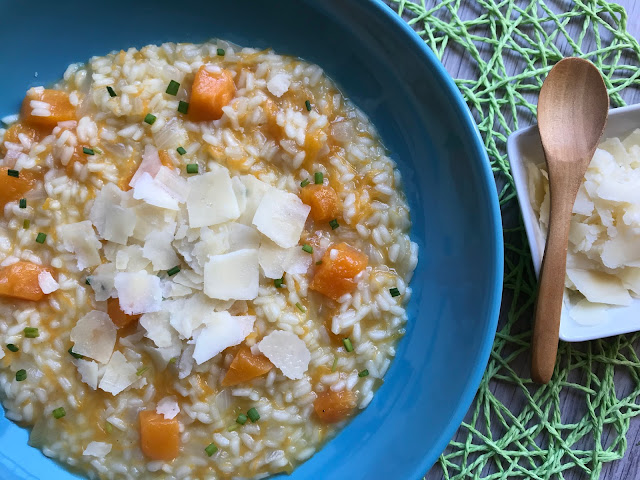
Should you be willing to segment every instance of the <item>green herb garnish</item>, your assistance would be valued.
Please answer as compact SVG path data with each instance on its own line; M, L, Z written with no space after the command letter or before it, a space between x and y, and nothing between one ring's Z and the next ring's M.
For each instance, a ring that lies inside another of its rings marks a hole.
M62 407L61 407L54 409L52 412L53 416L55 419L59 419L65 416L66 416L66 412L64 408Z
M26 327L24 330L24 334L26 338L35 338L39 337L39 332L38 328L34 327Z
M166 91L167 94L174 96L177 94L180 86L180 83L177 82L173 80L171 80L168 85Z
M179 101L179 104L177 109L179 113L187 114L188 112L189 107L189 103L183 101Z
M247 415L249 419L250 419L252 423L256 423L260 418L260 416L256 408L252 407L252 408L248 410Z
M205 449L206 454L210 457L218 451L218 447L213 443L210 443Z

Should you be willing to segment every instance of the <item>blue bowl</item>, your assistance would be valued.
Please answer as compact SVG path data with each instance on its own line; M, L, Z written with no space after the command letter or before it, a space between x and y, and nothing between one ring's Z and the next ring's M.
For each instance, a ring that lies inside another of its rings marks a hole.
M67 65L118 49L168 41L198 42L217 37L251 47L272 47L279 53L298 56L321 65L343 90L372 119L401 170L413 218L412 238L420 245L420 260L412 283L414 294L410 302L407 333L400 343L397 356L371 404L317 454L296 469L289 479L418 479L429 469L451 438L473 399L488 359L496 327L502 288L502 234L496 189L483 144L471 116L451 78L416 34L389 8L377 0L192 1L185 4L171 0L110 0L106 2L32 0L28 2L0 0L0 92L0 116L15 113L28 86L45 85L59 79ZM0 479L67 479L75 477L27 445L28 432L2 417L0 424Z

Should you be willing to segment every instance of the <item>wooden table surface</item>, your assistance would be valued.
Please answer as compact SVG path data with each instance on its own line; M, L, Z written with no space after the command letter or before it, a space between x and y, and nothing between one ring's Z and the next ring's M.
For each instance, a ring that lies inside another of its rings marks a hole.
M604 480L640 480L640 416L632 419L627 436L628 448L624 459L604 465L600 478ZM640 38L640 0L619 0L615 1L626 9L628 16L628 31L633 34L636 38ZM443 60L444 65L452 76L460 78L473 78L473 73L468 72L468 63L462 62L458 56L445 55ZM507 406L511 405L514 387L508 385L502 387L498 386L494 394ZM628 103L640 103L640 88L630 92L623 96ZM588 476L578 472L565 472L563 477L567 480L587 480ZM426 480L441 480L443 477L442 472L437 468L433 468L426 476ZM476 12L470 5L474 0L462 0L463 8ZM629 381L629 385L619 385L621 391L628 391L631 385ZM425 0L427 6L435 4L434 0ZM523 373L528 370L528 366L523 363L522 368ZM573 408L569 403L565 403L564 408ZM640 344L635 350L640 352ZM512 207L517 209L515 202ZM575 408L583 408L579 406Z

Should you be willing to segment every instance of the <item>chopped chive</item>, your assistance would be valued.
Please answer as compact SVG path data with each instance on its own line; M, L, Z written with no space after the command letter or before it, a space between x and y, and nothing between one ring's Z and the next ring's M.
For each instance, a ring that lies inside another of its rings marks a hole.
M157 118L157 117L150 113L148 113L144 118L144 122L150 125L153 125L155 122Z
M334 356L334 360L332 365L331 372L335 372L337 367L338 359L338 357L336 356Z
M150 368L148 367L143 367L138 370L137 370L136 374L137 376L141 376Z
M19 351L19 347L14 344L7 344L6 346L9 351L14 352L14 353Z
M198 172L198 164L187 164L186 168L186 172L189 174L197 174Z
M301 187L306 187L310 183L309 179L304 179L306 180L303 180L300 184Z
M337 219L334 219L330 221L329 224L333 230L337 229L339 227L339 223L338 223Z
M175 364L177 362L177 358L176 357L172 357L169 361L169 364Z
M107 421L106 423L105 421L105 429L106 433L111 434L113 431L113 427L111 423Z
M314 177L314 183L319 185L323 184L323 178L324 180L323 173L321 172L315 172Z
M93 149L85 147L83 147L83 153L87 155L95 155L95 151Z
M62 407L61 407L54 409L52 412L53 416L55 419L59 419L65 416L66 416L66 412L64 408Z
M302 313L306 312L306 308L299 302L298 301L295 305Z
M218 48L217 51L217 55L220 56L224 56L225 54L225 50L221 48Z
M17 178L19 177L19 171L17 170L9 169L7 172L8 176L14 177Z
M311 104L309 100L306 100L305 102L305 106L307 110L307 111L311 111L312 107L311 108Z
M244 414L239 414L236 420L236 423L242 425L244 425L247 421L248 417Z
M248 410L247 415L249 419L250 419L252 423L256 423L260 418L260 416L256 408L252 407L252 408Z
M189 102L179 101L178 109L177 109L179 113L187 114L188 112L189 106Z
M111 86L107 86L106 88L111 98L116 97L117 95L113 88Z
M358 376L362 378L363 377L365 377L369 375L369 371L366 369L365 369L360 372L359 372Z
M38 328L34 327L26 327L24 330L24 334L26 338L35 338L39 337L39 332Z
M39 232L36 237L36 239L35 241L40 244L43 244L46 240L47 236L45 233L41 232Z
M232 432L238 429L239 427L239 425L238 424L234 424L230 426L227 429L228 432Z
M24 198L23 198L19 200L19 208L23 209L27 207L27 200Z
M22 369L21 369L16 372L16 376L15 377L18 382L24 381L27 377L27 373L26 370Z
M218 447L213 443L210 443L205 449L206 454L210 457L218 451Z
M176 149L179 154L182 155L186 154L188 152L181 146Z
M168 85L166 91L167 94L174 96L177 94L180 86L180 83L177 82L173 80L171 80Z
M94 149L93 149L96 154L101 154L103 153L102 150L99 149L94 147Z
M180 266L175 266L167 271L168 276L172 276L175 275L180 272Z
M23 229L28 229L30 226L30 221L29 219L25 219L23 222Z
M348 338L344 338L343 341L344 346L347 352L352 352L353 350L353 346L351 340Z
M398 288L394 287L394 288L389 289L389 291L392 297L395 297L400 296L400 292Z
M274 279L274 286L277 288L282 288L284 284L284 279L282 278L278 279Z
M84 357L83 355L73 352L72 347L73 346L69 347L68 352L70 355L77 359L83 359Z
M320 260L316 262L315 265L321 265L323 263L322 260Z
M85 282L86 285L91 285L91 277L86 277Z
M302 247L302 250L309 254L313 253L313 248L312 246L308 244L304 244Z

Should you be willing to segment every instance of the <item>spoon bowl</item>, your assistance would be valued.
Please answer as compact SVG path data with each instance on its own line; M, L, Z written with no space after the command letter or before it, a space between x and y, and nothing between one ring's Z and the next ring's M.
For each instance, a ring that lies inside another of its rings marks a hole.
M566 271L566 261L571 214L578 190L604 130L608 116L609 98L602 76L596 67L589 61L579 58L570 57L560 61L551 69L540 91L538 106L538 126L548 169L550 202L549 228L540 277L533 332L531 374L534 381L545 384L550 380L555 366L559 337L559 329Z

